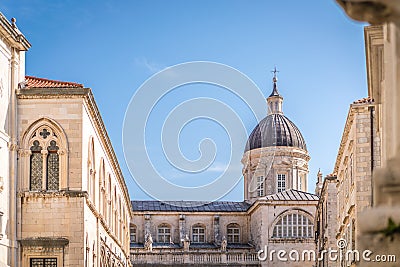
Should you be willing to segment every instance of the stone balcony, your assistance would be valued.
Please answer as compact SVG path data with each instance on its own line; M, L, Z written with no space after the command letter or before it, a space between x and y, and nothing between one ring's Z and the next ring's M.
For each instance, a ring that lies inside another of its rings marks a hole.
M136 266L145 266L152 265L157 266L161 265L168 266L186 265L203 266L216 266L220 265L239 266L260 266L260 262L258 259L257 253L253 252L197 252L177 252L163 253L152 251L154 252L141 252L131 253L131 263Z

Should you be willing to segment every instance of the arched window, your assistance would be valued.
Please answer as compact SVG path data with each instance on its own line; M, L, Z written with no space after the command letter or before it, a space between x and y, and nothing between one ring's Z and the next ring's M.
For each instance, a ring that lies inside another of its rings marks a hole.
M50 144L47 148L48 153L47 158L47 190L58 190L59 188L59 157L58 152L59 148L57 145L55 140L50 140Z
M136 243L137 241L137 237L136 233L137 231L137 227L133 224L131 224L130 227L130 243Z
M95 176L96 172L95 169L95 159L94 142L94 138L90 137L89 141L88 152L88 182L87 180L88 186L88 191L89 197L94 204L95 202L95 191L96 193Z
M112 187L111 176L109 173L108 178L108 183L107 196L108 194L107 207L108 211L107 212L108 224L111 229L112 225L112 193L111 189Z
M34 191L41 190L42 190L43 168L43 164L42 153L41 155L42 148L39 144L39 141L35 140L32 145L30 149L31 150L30 163L30 190Z
M290 212L290 213L283 215L277 222L274 227L272 237L279 238L312 238L314 233L313 232L313 224L308 215L298 212Z
M158 226L158 229L157 234L158 232L157 238L158 242L163 243L170 243L171 237L171 227L167 224L162 224Z
M99 174L99 206L100 212L104 217L105 215L105 204L104 206L105 200L105 168L104 159L102 158L100 159Z
M206 230L205 226L200 224L197 224L192 227L192 242L195 243L205 243L206 241L206 234L205 236Z
M227 242L230 243L240 243L240 227L238 224L232 223L227 226Z
M61 127L52 120L44 118L37 121L30 126L25 132L21 141L21 147L19 153L21 164L21 171L28 174L22 176L20 186L23 190L38 191L56 191L67 187L66 181L67 171L67 144L65 135Z

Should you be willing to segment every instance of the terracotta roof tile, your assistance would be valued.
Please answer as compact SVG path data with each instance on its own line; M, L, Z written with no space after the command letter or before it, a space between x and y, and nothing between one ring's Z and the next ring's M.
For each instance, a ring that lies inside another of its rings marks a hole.
M25 83L23 88L27 89L28 88L83 88L83 84L76 83L72 82L66 82L62 81L52 80L30 76L25 76Z
M367 98L364 98L354 101L353 104L362 104L366 103L370 104L374 103L374 99L370 97L365 97Z

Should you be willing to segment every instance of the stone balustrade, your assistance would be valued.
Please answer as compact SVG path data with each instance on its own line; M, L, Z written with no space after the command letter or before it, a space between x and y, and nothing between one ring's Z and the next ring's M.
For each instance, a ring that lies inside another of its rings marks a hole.
M260 261L258 260L257 253L241 252L228 252L224 253L218 252L174 252L168 253L146 252L141 252L137 253L131 253L131 263L134 265L174 265L185 265L189 264L198 265L203 265L212 264L213 266L218 265L240 264L241 265L259 265Z

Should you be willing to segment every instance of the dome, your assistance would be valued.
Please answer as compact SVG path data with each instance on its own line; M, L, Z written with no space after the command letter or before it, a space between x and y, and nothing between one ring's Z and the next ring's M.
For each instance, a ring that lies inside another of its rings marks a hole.
M296 147L305 150L307 150L305 141L300 131L294 123L282 114L277 113L273 113L268 115L267 117L260 121L260 123L256 126L252 132L249 137L246 145L245 152L250 150L264 147L285 146L292 147Z
M277 87L277 79L276 75L277 71L275 67L273 81L273 91L267 99L268 107L268 116L259 122L250 135L246 145L245 152L254 149L265 147L269 147L282 146L299 148L307 151L306 144L302 135L296 125L285 116L283 114L282 108L283 98L279 93Z

